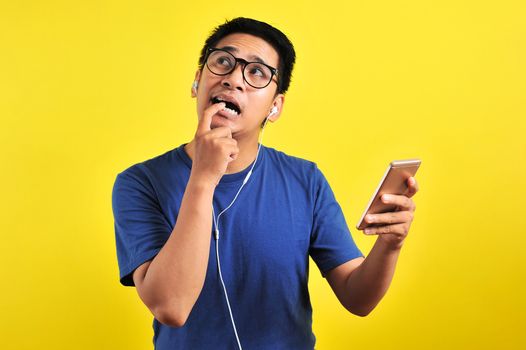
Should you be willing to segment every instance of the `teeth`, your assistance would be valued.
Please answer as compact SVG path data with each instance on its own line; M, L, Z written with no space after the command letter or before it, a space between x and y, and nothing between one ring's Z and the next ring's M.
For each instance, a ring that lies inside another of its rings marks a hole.
M225 108L222 110L232 115L238 115L238 113L236 111L229 108Z
M215 97L212 99L212 103L217 103L224 102L228 104L229 102L226 100L220 97ZM237 115L240 113L233 109L225 107L223 110L227 112L232 115Z

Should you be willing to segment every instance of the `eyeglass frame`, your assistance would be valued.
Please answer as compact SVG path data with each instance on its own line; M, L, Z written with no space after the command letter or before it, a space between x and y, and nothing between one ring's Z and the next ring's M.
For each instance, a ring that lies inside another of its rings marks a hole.
M219 48L208 48L206 56L204 60L204 64L211 73L218 76L225 76L231 74L236 68L238 63L243 64L242 73L243 79L246 83L252 87L257 89L261 89L266 88L273 80L274 75L278 78L278 69L277 69L262 62L256 61L248 61L244 59L236 57L232 53L227 50ZM269 80L266 85L261 87L257 87L249 83L245 77L245 69L247 65L253 63L265 65L271 71L271 75ZM208 59L211 53L216 51L220 51L225 52L232 56L235 60L235 64L229 72L223 74L219 74L212 71L208 65ZM278 86L279 86L279 82L275 81Z

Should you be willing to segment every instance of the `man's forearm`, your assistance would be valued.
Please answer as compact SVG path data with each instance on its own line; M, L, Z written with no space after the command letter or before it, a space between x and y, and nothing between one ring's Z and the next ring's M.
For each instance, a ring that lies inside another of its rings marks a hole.
M171 323L183 325L201 291L205 279L209 256L212 219L211 206L214 188L190 179L184 194L176 224L169 239L161 250L151 263L145 275L142 287L143 293L147 300L143 299L154 313L161 315Z
M365 316L371 312L380 301L387 291L392 280L401 247L395 249L388 245L379 236L376 242L366 259L351 273L347 280L346 287L348 298L347 309L353 313L361 316Z

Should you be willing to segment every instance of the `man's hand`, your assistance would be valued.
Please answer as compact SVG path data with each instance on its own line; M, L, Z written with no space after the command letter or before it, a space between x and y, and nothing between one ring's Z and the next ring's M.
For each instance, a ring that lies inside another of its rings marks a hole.
M395 204L398 208L393 212L378 214L368 214L365 218L366 222L378 225L364 230L364 234L378 234L378 239L366 258L357 258L349 261L331 270L326 274L327 280L343 306L352 313L361 316L366 316L375 308L387 291L393 277L397 260L404 240L408 233L414 215L415 205L411 198L418 192L418 185L415 178L411 177L407 180L408 190L406 195L382 195L382 201L386 203Z
M410 177L407 181L408 185L408 191L406 195L399 195L385 194L381 197L382 202L397 205L397 211L378 214L368 214L365 218L365 222L374 224L378 226L368 228L364 230L364 233L370 235L379 234L378 239L384 241L390 247L394 249L400 249L407 235L414 216L414 212L416 208L414 201L411 199L418 191L418 185L414 177Z
M209 107L204 111L203 116L199 121L195 137L195 156L194 156L191 176L194 180L215 186L218 184L221 178L226 171L229 162L233 161L237 157L239 150L236 140L232 138L231 130L227 127L220 127L211 129L212 117L225 107L225 103L218 103Z

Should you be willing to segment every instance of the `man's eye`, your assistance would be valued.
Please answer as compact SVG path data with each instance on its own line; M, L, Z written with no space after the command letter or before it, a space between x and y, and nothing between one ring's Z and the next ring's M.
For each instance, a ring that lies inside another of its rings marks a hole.
M232 64L231 60L227 57L219 57L216 62L217 62L217 64L228 67L231 67L232 65Z
M263 73L259 68L256 68L252 69L250 73L253 75L262 76L263 74Z
M257 65L251 65L249 72L251 75L256 76L261 78L265 78L267 76L266 71L266 70L261 67Z

